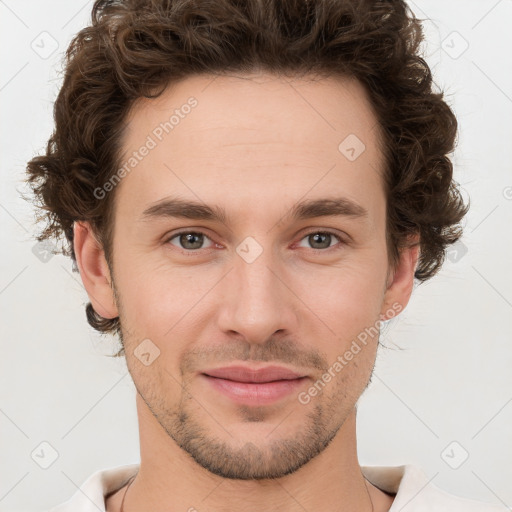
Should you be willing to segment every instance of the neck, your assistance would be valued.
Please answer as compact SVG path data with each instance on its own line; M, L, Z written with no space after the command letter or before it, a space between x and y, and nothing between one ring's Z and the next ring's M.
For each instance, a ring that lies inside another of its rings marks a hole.
M141 456L140 468L127 493L124 505L124 512L142 511L185 510L190 511L207 509L212 512L225 512L233 510L248 512L277 509L283 512L302 512L306 510L321 510L343 512L354 511L369 512L388 509L375 507L375 503L383 504L381 492L366 481L361 472L357 457L356 438L356 409L353 410L327 448L295 472L278 479L270 480L241 480L225 479L208 471L199 465L170 438L147 408L141 398L137 394Z

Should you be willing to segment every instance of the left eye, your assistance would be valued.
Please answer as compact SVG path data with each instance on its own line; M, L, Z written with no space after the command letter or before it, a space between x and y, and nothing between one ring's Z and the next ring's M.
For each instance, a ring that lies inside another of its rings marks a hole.
M207 239L211 241L205 234L198 232L183 232L175 235L167 241L175 245L177 245L172 242L176 237L181 245L180 249L195 250L200 249L206 247L202 247L204 239Z
M332 246L330 243L334 237L335 238L342 243L342 239L338 236L332 233L328 232L312 232L305 236L302 240L307 240L307 242L311 244L313 249L326 249Z

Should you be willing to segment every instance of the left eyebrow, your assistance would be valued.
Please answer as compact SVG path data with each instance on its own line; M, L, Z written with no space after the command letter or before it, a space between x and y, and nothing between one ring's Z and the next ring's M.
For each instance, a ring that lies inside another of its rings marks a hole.
M344 197L338 197L336 198L329 198L309 200L303 201L294 206L284 219L300 220L318 217L335 216L359 218L368 217L368 210L359 204L352 200Z
M166 198L150 206L143 211L139 221L145 221L157 218L183 218L195 220L202 220L219 221L226 224L228 219L225 209L216 205L211 206L195 201L176 198ZM343 197L325 198L301 201L290 209L283 219L296 221L318 217L337 216L357 218L368 217L368 210L353 200Z

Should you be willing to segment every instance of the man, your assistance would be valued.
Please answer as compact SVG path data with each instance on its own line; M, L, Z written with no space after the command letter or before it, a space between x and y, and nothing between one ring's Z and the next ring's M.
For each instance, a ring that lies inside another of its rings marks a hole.
M442 265L445 247L460 238L460 222L467 210L452 179L452 165L447 155L453 148L457 121L439 93L433 93L429 68L416 52L421 41L421 27L402 1L142 1L98 1L94 5L92 25L80 31L70 46L64 82L55 106L56 129L44 154L28 163L30 182L47 210L49 222L40 239L64 233L91 302L87 306L87 321L101 333L118 333L135 386L140 435L141 464L97 471L69 501L52 510L126 512L196 510L383 512L405 510L496 511L500 508L449 495L428 482L421 470L411 465L395 467L359 467L356 442L356 403L370 382L378 346L381 323L399 314L407 306L415 280L429 280Z

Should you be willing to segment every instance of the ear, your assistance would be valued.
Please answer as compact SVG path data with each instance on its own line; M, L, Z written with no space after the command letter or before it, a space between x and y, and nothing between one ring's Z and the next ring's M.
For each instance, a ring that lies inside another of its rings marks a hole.
M104 255L104 251L101 245L94 235L91 227L89 223L75 221L73 226L74 232L74 249L81 278L95 312L104 318L110 319L119 316L116 304L115 303L113 290L111 286L112 281L109 268Z
M405 308L409 301L412 291L414 283L414 276L419 256L420 249L419 242L419 235L415 235L409 239L408 245L400 250L399 260L394 270L390 270L387 281L381 313L381 320L384 321L394 317Z

